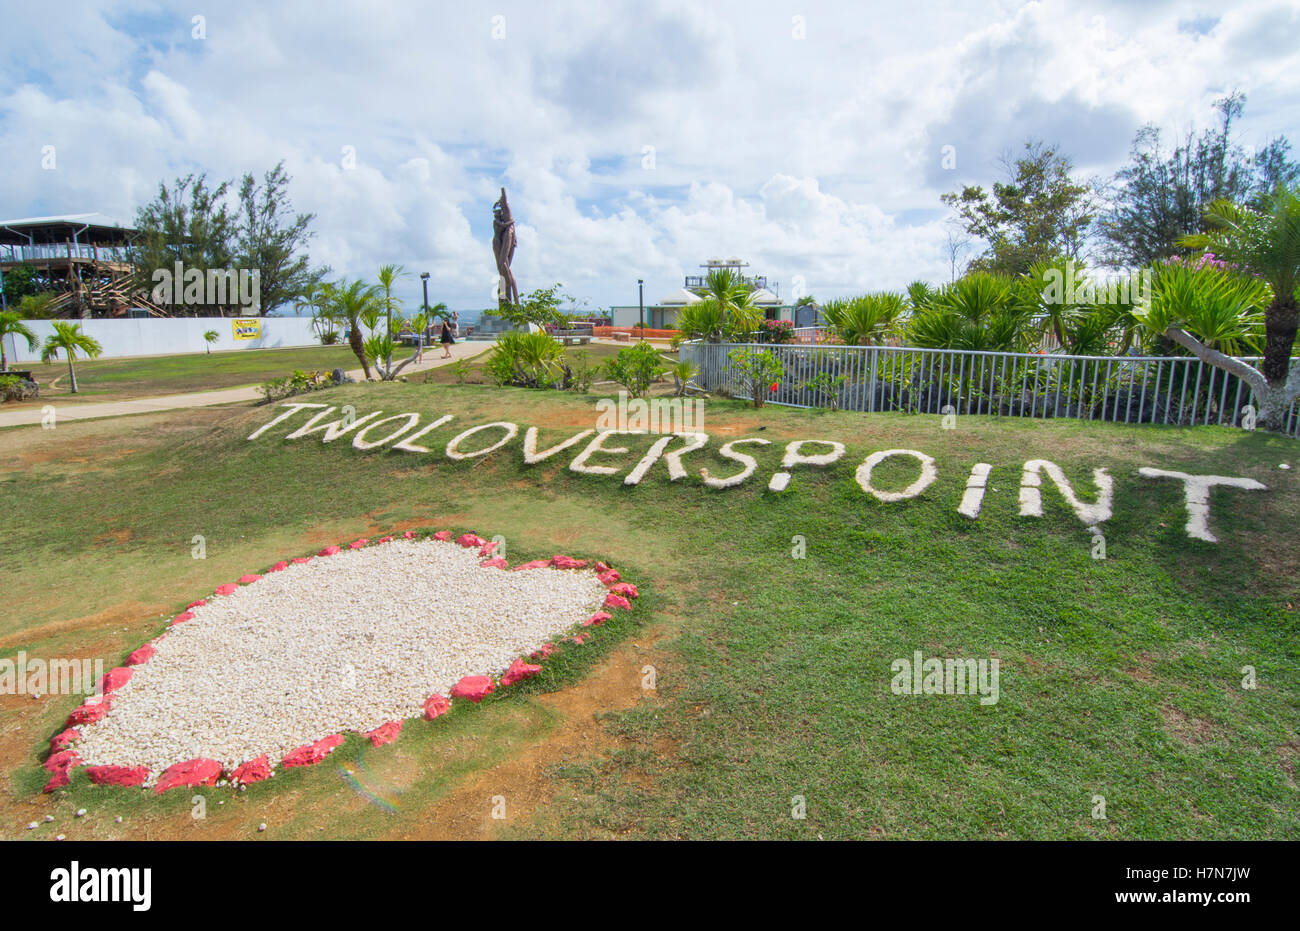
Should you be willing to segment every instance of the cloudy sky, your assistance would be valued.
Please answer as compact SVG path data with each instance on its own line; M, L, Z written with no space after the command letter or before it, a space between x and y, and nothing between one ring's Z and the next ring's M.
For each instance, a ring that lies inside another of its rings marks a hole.
M1256 146L1281 133L1300 144L1300 4L1281 2L803 2L410 2L118 2L3 5L0 20L0 218L98 211L129 222L162 180L196 171L221 180L286 162L296 209L317 213L311 257L342 274L371 277L385 261L432 273L431 296L459 309L495 303L490 204L506 185L519 227L515 271L522 291L557 282L593 307L637 303L636 278L645 278L648 302L664 296L708 257L743 256L788 298L799 290L824 298L948 277L942 192L995 178L997 156L1032 137L1060 143L1082 174L1110 174L1125 161L1135 129L1150 120L1172 134L1211 123L1213 100L1236 88L1249 97L1237 141ZM420 283L412 276L404 293L414 303ZM53 145L54 169L41 163Z

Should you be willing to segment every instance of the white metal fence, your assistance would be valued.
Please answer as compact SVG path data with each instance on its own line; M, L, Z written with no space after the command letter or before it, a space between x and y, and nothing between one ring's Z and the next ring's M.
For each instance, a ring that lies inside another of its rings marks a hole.
M1212 424L1242 426L1259 404L1244 381L1192 357L1085 356L967 351L884 346L736 344L691 342L680 345L679 358L695 362L699 370L694 382L706 390L742 395L746 392L728 355L738 349L770 351L781 361L784 373L775 383L775 392L764 388L769 403L801 407L827 407L868 412L987 414L1027 417L1063 417L1131 423L1182 425ZM1288 413L1284 430L1295 437L1300 429L1300 401Z

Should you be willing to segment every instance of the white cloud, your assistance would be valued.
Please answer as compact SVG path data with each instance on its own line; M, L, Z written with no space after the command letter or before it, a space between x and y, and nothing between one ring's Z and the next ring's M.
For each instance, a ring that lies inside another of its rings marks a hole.
M788 291L795 274L820 298L947 277L939 194L966 181L991 181L994 156L1033 135L1060 141L1083 170L1109 173L1125 159L1134 128L1151 119L1172 132L1211 120L1210 102L1235 87L1249 94L1242 141L1257 144L1278 133L1300 138L1300 51L1279 37L1295 34L1295 5L1263 2L1218 6L1033 3L929 3L870 10L856 5L804 4L805 39L796 39L789 5L738 1L706 5L677 0L623 7L577 2L541 5L385 3L323 9L303 1L275 6L233 1L207 14L207 39L192 40L190 16L148 3L74 7L56 21L29 4L9 11L0 44L0 107L0 213L10 216L96 210L129 220L162 181L197 170L222 180L287 162L296 208L317 213L312 258L348 275L370 275L385 261L432 272L431 295L456 307L482 307L491 299L490 205L505 184L520 227L516 271L524 290L557 282L595 305L635 302L637 277L657 298L708 257L739 254ZM40 151L57 145L58 170L41 170ZM944 144L956 146L958 171L939 167ZM493 15L505 15L505 38L493 38ZM355 147L356 168L341 165L343 146ZM643 146L654 146L654 170L642 168ZM402 296L418 300L419 280L412 275Z

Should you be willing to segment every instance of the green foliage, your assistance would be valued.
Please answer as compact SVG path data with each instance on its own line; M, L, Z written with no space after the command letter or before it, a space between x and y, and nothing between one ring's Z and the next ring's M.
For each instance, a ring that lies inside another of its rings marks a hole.
M23 319L51 319L54 315L54 311L50 307L58 296L58 292L46 291L24 296L17 304L17 314Z
M3 272L3 292L6 304L11 308L16 305L25 297L39 293L41 289L40 283L37 279L37 268L33 265L17 265Z
M469 374L469 367L466 359L458 359L449 367L450 371L454 374L457 380L457 384L464 385Z
M910 310L914 312L925 306L937 293L927 282L920 280L915 280L907 286L907 300Z
M489 375L499 385L515 385L520 387L541 388L557 387L563 383L565 371L561 361L564 346L545 332L516 332L503 333L496 342L485 367Z
M8 362L5 352L5 336L11 336L23 339L27 344L29 351L35 351L39 344L36 334L24 323L21 313L17 311L5 311L0 313L0 369L8 369Z
M337 344L340 335L338 331L333 329L329 329L320 334L320 341L322 345L333 345Z
M827 302L822 308L822 314L831 332L844 343L852 345L879 345L893 334L907 312L906 299L898 293L881 292Z
M1275 301L1295 303L1300 285L1300 188L1280 189L1266 200L1259 211L1224 201L1215 201L1206 211L1206 221L1210 228L1208 232L1188 236L1180 241L1183 245L1208 250L1220 260L1235 264L1269 283Z
M1231 140L1232 123L1243 111L1245 96L1235 93L1214 103L1221 123L1217 129L1207 129L1195 141L1190 133L1170 151L1162 148L1160 130L1151 123L1141 128L1134 137L1129 164L1114 176L1112 204L1099 223L1105 258L1110 264L1123 267L1143 267L1186 251L1184 237L1210 231L1206 210L1218 199L1262 208L1271 193L1300 181L1300 166L1289 157L1290 144L1285 137L1277 137L1257 152L1248 152Z
M912 317L907 328L908 343L923 348L933 348L1016 352L1028 349L1033 304L1024 300L1016 281L1005 276L976 272L942 288L926 307Z
M1193 263L1175 259L1154 264L1152 271L1152 291L1149 306L1135 310L1136 318L1155 335L1162 335L1171 327L1182 328L1210 347L1232 355L1259 353L1263 343L1264 310L1272 295L1265 282L1208 262Z
M578 350L569 356L571 361L569 389L580 393L587 393L600 370L600 366L592 362L590 354L587 350Z
M500 317L516 327L523 327L532 324L542 327L547 325L562 326L568 321L568 316L559 310L562 303L574 303L575 298L570 295L560 293L563 285L558 283L550 287L537 289L524 296L519 304L506 303L498 307L485 310L483 315Z
M287 191L291 179L285 170L283 160L263 175L260 185L251 173L246 173L241 180L238 195L239 209L234 219L234 250L238 267L256 271L259 277L260 311L266 313L288 303L308 285L321 281L328 269L310 270L307 249L314 213L293 214Z
M211 189L204 174L176 178L171 187L160 182L156 199L138 209L134 225L141 231L129 250L136 269L136 287L149 292L154 285L153 273L160 268L172 272L176 261L182 262L185 269L246 269L257 273L261 305L257 311L264 314L294 300L321 280L327 269L310 270L307 249L313 213L293 215L287 192L290 179L281 162L265 174L259 184L251 173L243 175L237 191L231 192L231 182L223 182ZM187 305L183 312L195 315L219 315L235 306L233 299L224 305ZM233 214L227 204L232 192L239 207Z
M829 372L820 371L809 380L803 384L803 388L814 393L815 399L824 400L832 411L838 410L839 393L847 381L847 375L841 374L832 376Z
M640 397L645 394L651 383L663 373L666 367L657 350L649 344L643 342L636 345L620 349L616 357L606 363L606 373L608 378L624 386L633 397Z
M701 302L684 306L678 317L677 326L682 339L702 339L710 342L733 341L747 341L757 330L763 318L762 310L753 304L753 289L733 268L711 269L706 276Z
M368 356L361 330L365 319L372 319L377 315L378 297L378 288L359 279L341 280L323 285L321 300L327 311L329 318L347 326L349 346L363 368L367 380L371 379L370 360L374 355Z
M728 355L728 372L741 383L744 394L752 399L754 408L762 408L774 385L778 384L785 374L783 364L771 350L756 350L745 348L740 348L731 351Z
M0 374L0 401L17 401L30 399L38 396L39 389L35 382L31 382L15 374Z
M942 201L957 211L957 218L967 233L988 243L988 250L968 266L972 270L1014 275L1023 273L1035 262L1057 255L1078 257L1095 212L1090 186L1073 179L1071 159L1059 153L1056 147L1032 141L1024 144L1025 153L1013 163L1004 165L1006 182L994 182L991 195L981 186L965 186L960 192L943 194Z
M66 353L69 369L71 393L77 393L77 385L74 364L74 359L79 351L93 359L101 354L102 346L97 340L81 331L80 324L55 319L52 324L55 332L47 336L41 350L41 360L47 364L53 360L60 351Z
M676 387L675 395L679 397L685 396L692 380L698 372L698 366L690 360L681 360L671 365L668 370L673 376Z
M330 387L332 383L329 377L319 371L309 374L301 370L294 370L290 375L283 378L269 380L258 387L267 402L272 402L296 395Z

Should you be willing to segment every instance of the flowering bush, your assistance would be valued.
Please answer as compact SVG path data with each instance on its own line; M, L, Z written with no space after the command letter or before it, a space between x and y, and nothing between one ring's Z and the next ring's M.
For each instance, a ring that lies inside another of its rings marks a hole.
M779 384L785 373L783 364L771 350L759 350L737 349L728 354L729 372L742 385L745 395L751 398L755 407L762 407L768 394L779 388Z
M792 321L786 320L776 320L764 320L759 326L759 338L761 342L788 343L794 340L794 325Z

